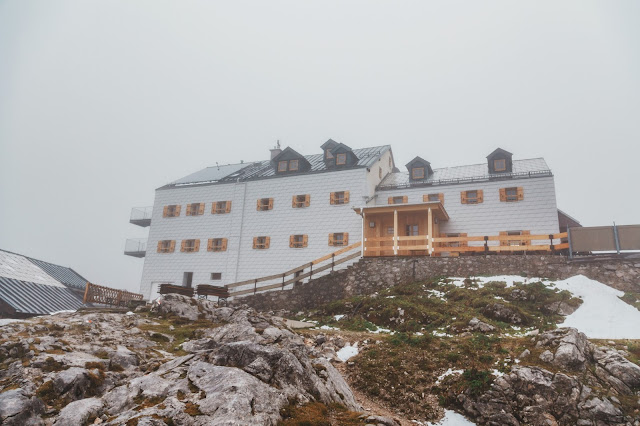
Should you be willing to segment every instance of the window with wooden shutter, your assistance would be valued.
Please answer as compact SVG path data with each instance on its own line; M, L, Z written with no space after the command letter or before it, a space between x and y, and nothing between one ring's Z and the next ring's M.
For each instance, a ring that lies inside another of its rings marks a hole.
M273 198L263 198L257 200L257 210L259 211L263 211L272 210L273 208Z
M483 202L483 190L471 190L467 191L461 191L461 204L478 204Z
M212 209L211 213L214 214L223 214L230 213L231 209L231 201L217 201L212 204Z
M444 194L442 193L433 193L431 194L427 194L423 195L423 202L439 202L443 204L444 204Z
M268 249L270 244L270 237L266 236L260 236L258 237L254 237L253 242L253 248L256 249Z
M329 245L332 246L344 246L348 245L348 233L331 233L333 234L329 234Z
M299 234L297 235L290 235L290 247L293 248L302 248L307 247L308 237L307 235L303 235Z
M174 252L175 248L175 240L160 240L162 241L158 241L158 245L157 250L158 253L170 253Z
M299 208L308 207L310 204L310 194L303 194L301 195L294 195L292 198L292 207L295 208Z
M283 172L287 171L288 162L286 161L280 161L278 164L278 172Z
M225 238L214 238L208 240L208 245L207 250L213 252L219 252L226 251L227 249L227 239Z
M412 177L413 181L414 180L424 179L425 175L425 168L423 167L415 167L411 169Z
M299 167L299 160L290 160L289 163L289 171L297 171Z
M339 205L348 204L349 200L349 191L340 191L338 192L332 192L330 195L330 203L333 205Z
M399 204L408 203L408 196L395 196L393 197L389 197L388 200L388 204Z
M500 188L500 201L505 202L514 202L518 201L523 200L524 196L523 189L522 187L512 187L508 188Z
M494 171L498 172L505 171L506 169L506 159L497 159L495 160L494 161Z
M188 239L186 240L182 240L181 245L181 252L197 252L199 251L200 241L199 239Z
M181 206L179 205L167 205L169 206L164 206L163 211L163 217L178 217L180 214Z
M192 203L191 204L187 204L187 208L186 215L189 216L195 216L204 214L205 203Z

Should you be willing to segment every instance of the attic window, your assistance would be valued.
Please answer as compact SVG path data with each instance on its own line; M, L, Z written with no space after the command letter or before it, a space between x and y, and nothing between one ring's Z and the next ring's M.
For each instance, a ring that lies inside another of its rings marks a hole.
M345 165L346 163L347 156L346 153L341 153L336 155L336 164L339 165Z
M331 149L326 149L325 152L325 158L328 159L334 158L333 154L331 153Z
M297 160L290 160L289 163L289 171L297 171L299 167L299 161Z
M506 171L506 159L498 159L494 160L494 171L497 172Z
M279 161L278 166L278 172L285 172L287 171L288 161Z
M415 167L413 168L412 169L412 179L416 180L417 179L424 179L425 175L425 171L424 167Z

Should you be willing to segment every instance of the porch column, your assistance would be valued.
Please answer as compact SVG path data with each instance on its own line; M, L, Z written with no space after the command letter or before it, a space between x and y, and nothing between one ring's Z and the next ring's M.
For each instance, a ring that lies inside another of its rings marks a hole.
M366 227L365 228L366 220L364 209L362 209L362 224L361 245L361 257L365 257L365 253L366 249L365 245L366 241L365 233Z
M394 240L393 244L394 254L396 257L398 253L398 215L397 210L394 210Z
M428 210L428 229L427 242L428 252L429 256L431 256L433 252L433 217L432 210L430 207Z

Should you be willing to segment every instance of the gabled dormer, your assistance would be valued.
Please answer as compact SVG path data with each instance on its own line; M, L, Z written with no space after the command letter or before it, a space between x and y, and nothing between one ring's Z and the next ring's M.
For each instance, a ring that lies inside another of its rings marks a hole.
M487 156L489 174L512 173L512 158L513 154L507 151L500 148L498 148Z
M328 139L322 146L321 144L321 148L323 151L323 158L326 163L328 161L326 160L331 160L334 158L332 153L331 152L332 149L336 147L339 143L331 139Z
M432 169L429 162L417 156L406 165L409 175L411 181L418 181L428 179L433 173Z
M355 165L359 160L351 148L344 144L340 143L333 147L330 151L332 158L325 158L326 167L337 168L349 167Z
M287 174L308 171L311 167L310 163L299 153L289 147L287 147L280 153L273 158L271 162L275 170L276 174Z

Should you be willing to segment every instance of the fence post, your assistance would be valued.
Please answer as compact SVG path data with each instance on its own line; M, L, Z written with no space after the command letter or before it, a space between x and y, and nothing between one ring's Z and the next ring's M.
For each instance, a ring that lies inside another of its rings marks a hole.
M488 244L488 236L484 236L484 252L486 255L489 251Z
M567 227L567 233L569 249L569 258L570 260L573 259L573 253L571 237L571 228Z
M254 295L256 294L257 290L257 279L255 279L254 284Z
M555 247L553 241L553 234L549 234L550 244L550 249L553 254L555 254Z
M283 273L282 280L282 289L284 289L285 283L284 285L285 281L285 276L287 275Z
M620 248L618 232L617 226L614 221L613 226L613 230L616 248L617 254L620 254Z
M332 262L331 271L334 272L335 260L335 253L332 253Z
M313 273L313 262L311 262L310 265L310 270L309 281L311 281Z

